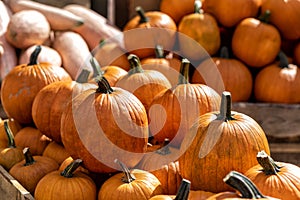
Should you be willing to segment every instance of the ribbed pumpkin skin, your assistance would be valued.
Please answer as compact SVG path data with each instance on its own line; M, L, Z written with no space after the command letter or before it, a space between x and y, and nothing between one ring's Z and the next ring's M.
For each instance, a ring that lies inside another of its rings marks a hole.
M75 98L68 105L63 113L61 125L61 133L62 141L66 149L70 153L73 158L81 158L85 167L92 172L112 172L116 171L115 159L122 159L128 167L133 167L139 162L147 148L148 134L148 121L145 109L141 102L131 93L121 88L113 87L113 93L97 93L94 89L86 90Z
M7 74L2 83L1 90L1 101L4 109L8 116L12 117L17 121L22 124L29 124L33 122L32 115L32 104L35 97L38 92L44 87L49 84L53 82L65 80L71 80L71 78L67 72L63 68L59 66L55 66L47 63L39 63L41 64L27 66L27 64L17 66Z
M243 173L250 168L257 164L256 156L257 152L264 150L270 155L270 151L267 139L262 129L253 119L242 113L232 112L232 117L236 120L231 120L225 121L216 119L218 112L213 113L208 113L199 117L183 141L180 150L183 154L179 159L179 165L182 177L191 181L191 188L194 190L203 190L217 193L218 192L225 191L230 189L223 181L223 179L232 169Z

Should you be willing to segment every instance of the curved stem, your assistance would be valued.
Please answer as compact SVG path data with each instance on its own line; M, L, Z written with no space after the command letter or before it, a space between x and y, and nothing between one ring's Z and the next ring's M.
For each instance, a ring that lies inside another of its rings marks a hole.
M141 6L137 6L136 9L135 9L140 18L139 22L140 24L143 23L149 22L149 18L145 16L145 13L142 7Z
M28 65L34 65L38 64L37 60L38 56L42 49L40 45L37 45L35 49L30 56L30 61Z
M122 176L122 181L125 183L130 183L136 179L134 175L130 173L130 171L126 165L117 159L115 159L115 163L119 164L121 167L124 174L123 178Z
M113 90L110 85L106 78L103 75L99 81L98 79L98 87L96 91L98 93L109 94L113 92Z
M257 159L258 163L262 166L263 170L263 172L267 175L275 175L279 172L281 167L277 165L273 159L264 151L260 151L257 155Z
M79 75L76 80L76 82L81 83L86 83L88 80L89 74L90 76L90 71L86 69L83 69Z
M223 46L220 51L220 58L229 59L229 51L227 47L225 46Z
M194 5L194 13L201 14L205 13L204 12L202 8L202 4L201 0L195 0Z
M281 50L278 54L279 60L279 67L284 68L289 68L289 62L287 57L285 53Z
M142 73L144 71L141 65L140 59L135 55L133 54L131 54L128 56L128 60L130 64L131 69L128 72L130 75L136 73Z
M82 161L81 159L77 159L75 160L68 165L60 174L62 175L60 176L63 176L67 178L69 178L73 177L73 174L76 169L81 165Z
M222 94L220 109L220 112L217 118L218 120L222 120L226 121L234 119L233 118L231 112L231 105L232 103L231 96L230 92L224 91Z
M157 153L161 155L166 155L171 154L171 152L169 146L170 141L167 137L164 141L163 145L161 146L163 147L155 151Z
M187 200L189 195L191 182L190 181L186 179L182 179L182 181L180 185L179 189L174 200Z
M8 138L8 147L11 148L16 148L15 142L14 140L14 136L9 126L7 118L5 121L4 119L4 127L6 134Z
M90 62L94 72L93 74L93 78L97 77L96 78L102 77L104 72L102 71L99 63L95 57L92 57L90 60Z
M259 190L257 188L250 179L240 173L235 171L231 171L223 180L224 182L233 188L237 190L241 194L242 198L252 199L256 199L265 198L265 196L261 194Z
M183 57L180 68L180 72L178 80L178 84L188 84L189 82L189 73L190 61L188 59L184 58Z
M265 12L261 14L258 18L260 21L265 23L269 23L270 15L271 15L271 11L270 10L266 10Z
M33 157L30 151L29 147L26 147L23 149L23 153L25 158L25 162L24 166L28 166L34 164L36 162Z
M156 45L155 50L156 59L157 58L164 58L164 51L162 46L160 45Z

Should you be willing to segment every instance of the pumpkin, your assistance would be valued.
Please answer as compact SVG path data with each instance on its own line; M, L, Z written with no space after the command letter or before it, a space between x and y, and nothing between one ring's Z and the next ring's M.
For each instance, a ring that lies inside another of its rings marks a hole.
M222 99L220 109L220 111L212 112L202 115L196 120L184 139L180 148L180 153L183 155L179 157L179 166L182 177L191 181L191 186L193 190L203 190L213 192L215 193L225 191L230 189L222 180L231 170L235 170L244 173L251 167L257 164L255 157L258 151L265 150L269 155L270 151L268 141L263 130L255 120L248 116L242 113L231 111L231 96L230 92L224 91L222 94Z
M136 9L137 15L128 21L125 25L123 29L123 33L124 43L125 48L129 53L137 55L141 59L149 56L154 55L154 49L157 44L162 45L167 50L171 50L175 44L177 27L175 23L171 17L164 13L160 11L149 11L145 12L139 5Z
M260 17L256 18L250 17L243 20L237 25L234 31L232 38L232 50L235 56L243 62L252 67L262 67L274 61L276 57L280 50L281 40L280 33L274 25L268 23L269 18L273 14L269 11L265 11L267 12L262 13Z
M15 47L21 49L25 49L31 46L36 44L41 45L49 38L51 29L49 23L46 18L41 12L34 10L24 10L13 14L9 23L7 27L7 30L5 34L7 41Z
M180 21L185 15L193 13L194 9L194 1L196 0L161 0L159 6L160 11L165 13L170 16L174 20L177 25Z
M300 168L296 165L290 163L282 162L276 162L267 154L263 150L257 154L257 159L259 164L252 167L244 173L246 177L248 177L257 187L263 194L274 197L284 200L293 199L300 199Z
M102 40L96 48L92 50L93 55L101 66L117 66L127 71L130 69L130 64L127 58L126 51L122 48L115 42L114 42L107 40Z
M29 64L22 64L17 66L9 72L3 80L1 87L1 101L4 110L7 115L22 124L30 124L33 122L32 117L32 104L35 97L38 92L45 86L53 82L65 80L71 80L71 78L65 70L59 66L54 65L47 63L37 63L37 58L41 50L41 46L37 46L35 50L31 55Z
M37 60L38 63L42 63L45 62L53 64L53 65L62 66L62 59L60 55L56 50L51 47L45 45L41 45L42 51L40 52L38 57ZM28 63L30 59L30 56L34 50L35 50L37 45L33 45L27 48L22 51L19 57L19 61L18 62L19 64Z
M300 38L300 28L299 19L300 21L299 14L300 2L296 0L291 0L287 1L281 0L262 0L261 8L261 12L265 12L266 10L270 10L272 14L270 17L270 23L274 24L279 30L283 38L288 39L295 40Z
M103 173L116 172L116 165L113 160L115 157L124 159L126 163L129 167L134 167L141 159L146 150L149 135L148 130L148 120L146 111L141 101L131 93L119 87L111 87L106 79L103 76L98 82L98 88L87 90L76 96L68 105L63 113L61 121L61 135L63 144L66 149L74 159L79 158L83 160L83 164L89 171Z
M70 156L66 158L59 166L59 170L63 171L65 168L73 162L74 162L74 159ZM74 171L80 171L84 173L89 174L89 171L82 166L80 166Z
M171 88L171 85L167 78L161 73L155 70L145 70L143 69L139 58L135 54L130 54L128 57L131 67L130 71L125 75L119 78L116 84L116 86L124 89L134 94L143 104L147 112L149 111L150 105L155 96L162 91Z
M36 200L60 200L69 199L67 200L84 199L95 200L97 195L96 186L92 179L87 175L79 171L74 172L81 164L83 160L76 159L63 170L64 171L59 170L53 171L44 176L38 183L34 192L34 196Z
M45 135L58 143L61 143L61 137L60 133L61 119L62 114L66 107L69 102L73 98L83 91L92 88L96 88L95 84L87 83L90 72L84 68L81 73L78 77L76 81L69 80L65 81L53 82L46 86L37 93L32 104L32 116L35 126Z
M67 151L63 145L58 143L54 141L53 141L49 143L44 150L42 155L48 157L49 157L55 160L59 165L62 164L63 161L70 156L69 152Z
M190 190L189 196L188 200L205 200L209 198L211 196L215 194L216 193L208 192L210 191L196 190Z
M25 159L15 164L9 171L10 174L23 186L31 193L34 194L35 189L37 184L40 180L43 177L47 174L53 171L58 169L59 165L56 161L50 158L42 156L33 156L30 151L30 150L27 146L23 151Z
M216 19L211 15L203 11L201 1L195 1L194 9L194 13L184 16L179 23L178 28L179 35L178 36L179 43L180 53L190 60L194 60L201 59L206 56L215 54L219 49L221 44L221 40L220 33Z
M240 1L238 0L227 0L223 1L213 0L205 0L203 3L203 9L208 13L212 14L221 25L227 27L233 27L235 26L242 20L249 17L256 17L259 12L260 4L261 6L261 1L259 0Z
M180 74L178 77L178 83L176 86L162 92L154 98L150 105L149 118L150 122L149 126L151 134L157 141L162 141L166 138L170 138L170 145L176 147L180 147L181 142L194 122L199 116L207 112L213 111L219 108L221 98L217 92L208 86L203 84L189 84L189 71L190 63L187 59L183 59L181 65Z
M298 42L295 47L294 50L293 55L294 59L294 63L299 66L300 66L300 42Z
M163 47L160 45L156 45L155 50L155 57L150 57L142 59L141 62L143 69L148 70L155 70L160 72L168 79L171 84L171 86L175 86L176 85L178 80L177 78L180 70L181 60L175 56L172 56L175 54L169 53L169 54L165 56L164 53Z
M0 149L0 165L2 165L5 170L9 171L11 167L20 161L23 160L23 155L22 148L18 147L16 147L14 138L13 134L10 129L8 123L8 121L4 121L4 126L8 139L7 147L3 148Z
M19 123L12 118L7 118L9 119L0 120L0 148L6 148L8 143L8 139L7 134L4 127L4 121L7 121L12 133L14 134L12 135L16 135L17 133L22 127Z
M294 95L300 93L299 83L300 85L300 72L297 66L289 63L287 58L284 52L280 51L278 55L280 61L269 65L260 70L256 76L254 83L254 96L257 101L261 102L284 103L300 103L300 95Z
M29 147L32 154L35 155L42 155L44 150L51 140L49 138L42 134L40 130L34 127L26 126L28 127L24 127L20 130L19 130L15 136L15 142L17 146L22 148Z
M114 161L121 166L123 173L118 173L107 180L103 184L100 189L98 193L98 200L113 200L124 199L125 196L129 200L137 200L135 199L143 200L147 200L156 195L162 194L163 190L159 181L154 175L149 172L143 170L135 169L129 170L127 166L123 163L117 159Z
M221 52L219 57L214 57L207 59L200 63L197 67L192 76L191 83L199 83L206 84L213 88L218 88L219 81L221 79L224 85L224 89L230 92L232 96L232 102L243 101L248 101L252 93L253 84L253 80L252 75L248 67L243 63L239 60L234 58L230 58L229 55L228 48L224 46L221 48ZM217 67L212 67L212 61ZM217 74L220 73L220 76Z
M230 171L224 178L223 180L227 185L236 190L236 192L232 192L226 191L210 196L207 200L216 200L227 199L225 200L242 199L246 200L255 199L263 199L268 200L266 199L275 200L277 199L275 198L263 195L251 180L241 173L236 171Z

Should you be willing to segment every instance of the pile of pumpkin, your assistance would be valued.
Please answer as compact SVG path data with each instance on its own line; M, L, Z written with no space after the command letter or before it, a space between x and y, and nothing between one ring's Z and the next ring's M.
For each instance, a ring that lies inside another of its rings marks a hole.
M284 51L280 51L282 38L299 40L299 27L291 35L278 25L266 24L255 18L259 11L264 14L266 9L274 13L270 0L261 5L252 0L253 5L246 6L244 1L237 1L235 11L242 11L242 7L253 11L230 22L223 22L230 14L217 15L226 8L217 8L223 4L208 0L203 1L203 10L200 1L172 1L165 0L161 1L161 11L144 12L142 8L137 8L138 15L129 21L122 32L108 24L105 18L89 9L79 5L69 5L64 8L57 8L26 0L6 0L1 2L1 50L1 102L7 118L0 121L0 164L37 199L181 199L213 199L236 198L262 199L268 196L283 199L300 199L300 168L292 164L273 161L265 133L255 120L242 113L231 111L232 101L248 101L252 92L253 69L258 69L273 79L257 74L256 80L266 81L265 86L255 86L262 89L264 100L255 93L257 100L276 102L266 93L275 94L279 102L299 103L296 94L299 80L296 66L289 63ZM232 46L220 47L229 41L221 40L233 26ZM279 83L277 76L283 79L287 78L279 92L267 88ZM197 43L185 36L193 37L197 34L198 41L205 50L201 49ZM229 56L232 49L233 59L215 57L219 52L224 56ZM296 62L300 48L296 47L294 53ZM266 34L257 36L260 42L254 41L257 33ZM268 53L258 52L268 47ZM289 1L296 3L288 8L296 7L298 1ZM276 32L267 33L265 28ZM220 79L224 85L219 87ZM265 45L270 39L272 44ZM276 62L277 55L281 62ZM288 28L296 28L297 24Z

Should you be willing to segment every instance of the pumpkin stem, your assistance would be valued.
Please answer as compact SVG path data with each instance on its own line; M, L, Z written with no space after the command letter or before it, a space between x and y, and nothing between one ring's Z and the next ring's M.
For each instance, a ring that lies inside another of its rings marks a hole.
M103 75L103 71L102 71L99 63L95 57L92 57L90 60L90 62L94 72L93 77L94 78L96 78L97 80L101 80L100 79Z
M176 196L174 200L187 200L189 195L191 182L190 181L186 179L182 179L182 181L178 190Z
M228 59L229 57L229 51L227 47L225 46L223 46L220 51L220 58Z
M156 58L164 58L164 51L162 46L160 45L156 45L155 48L155 52Z
M25 158L25 162L24 166L28 166L34 164L36 162L33 157L30 151L29 147L26 147L23 149L23 153Z
M226 91L225 90L222 94L220 109L220 112L217 118L218 120L222 120L227 121L235 119L232 117L231 110L232 102L231 97L231 93Z
M194 13L199 14L203 14L204 12L202 8L202 4L201 0L195 0L194 5Z
M37 60L38 56L42 49L40 45L37 45L34 51L31 53L30 58L30 63L29 61L28 66L33 65L34 65L38 64Z
M81 83L86 83L88 80L89 74L90 76L90 71L86 69L83 69L79 75L76 80L76 82Z
M141 6L137 6L135 9L140 18L139 22L140 24L143 23L149 22L149 18L145 16L145 12Z
M166 155L171 154L171 152L169 146L170 141L169 138L165 138L164 142L162 146L163 147L157 150L156 149L156 153L157 153L161 155Z
M180 68L180 72L178 80L178 85L181 84L188 84L189 82L189 73L190 61L188 59L184 58L183 57Z
M98 81L98 87L96 91L98 93L109 94L113 92L113 90L110 85L106 78L104 76L99 80Z
M140 59L138 58L139 57L133 54L131 54L128 56L128 60L130 64L131 68L128 73L131 75L131 74L138 73L142 73L144 71L141 64Z
M258 18L260 21L265 23L269 23L270 15L271 15L271 11L270 10L266 10L265 12L261 14Z
M8 138L8 147L11 148L16 148L14 137L14 136L10 128L8 123L8 119L5 119L4 122L4 126L5 132Z
M253 199L258 199L265 198L265 196L261 194L261 193L249 178L240 173L235 171L231 171L223 180L225 183L235 189L241 194L242 198Z
M81 165L82 161L81 159L77 159L75 160L68 165L60 174L60 175L64 177L69 178L73 177L74 173L75 170Z
M122 181L125 183L130 183L134 181L136 179L134 175L130 173L130 171L126 165L117 159L115 159L115 163L119 164L121 167L124 174L123 178L122 176Z
M287 57L285 53L281 50L278 54L279 60L279 67L284 68L289 68L289 62Z
M280 173L280 168L283 168L279 166L278 166L270 156L263 150L257 154L257 160L259 164L263 167L263 172L267 175L276 175L279 171Z

